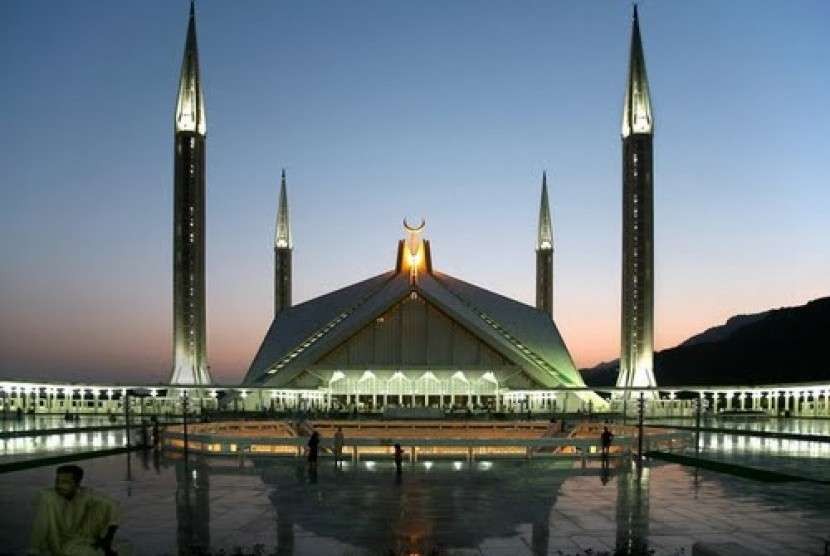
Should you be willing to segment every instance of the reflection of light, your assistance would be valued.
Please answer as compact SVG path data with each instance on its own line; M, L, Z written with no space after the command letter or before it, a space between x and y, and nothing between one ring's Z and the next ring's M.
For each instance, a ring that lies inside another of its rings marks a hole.
M492 462L488 461L480 461L478 465L480 469L484 470L488 470L492 468L493 464Z
M453 461L453 468L456 470L461 470L463 466L463 463L459 461L455 461L454 463Z
M193 469L192 472L192 477L195 481L198 477L198 474L196 469Z
M365 467L370 470L374 470L375 466L375 462L373 461L366 461L365 463Z
M426 470L430 470L432 468L433 464L433 462L431 461L424 461L423 464Z

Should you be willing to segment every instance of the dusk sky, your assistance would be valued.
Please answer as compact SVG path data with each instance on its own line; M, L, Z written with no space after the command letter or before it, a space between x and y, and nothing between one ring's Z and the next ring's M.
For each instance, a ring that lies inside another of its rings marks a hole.
M215 378L222 383L240 382L272 318L274 224L280 168L286 167L294 244L294 298L295 304L391 268L403 217L426 219L435 268L527 303L534 303L534 253L541 174L548 170L555 236L555 319L579 367L618 357L621 247L621 115L631 24L631 2L271 2L202 0L197 3L197 32L207 111L207 257L208 355ZM0 377L131 381L166 380L171 366L173 111L187 24L187 1L72 2L7 0L0 5ZM640 4L641 27L655 113L655 204L656 348L668 347L734 314L798 304L830 293L830 1L645 1Z

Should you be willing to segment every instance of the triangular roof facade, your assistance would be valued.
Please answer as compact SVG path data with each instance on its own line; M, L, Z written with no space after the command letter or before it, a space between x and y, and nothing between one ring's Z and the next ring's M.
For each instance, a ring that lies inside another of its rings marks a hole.
M309 371L331 363L335 352L410 297L418 297L465 333L470 335L498 356L487 359L493 363L516 368L522 376L518 383L532 388L581 387L585 385L554 322L547 314L533 307L487 290L446 274L431 270L430 262L430 270L419 273L416 278L399 264L398 269L381 274L290 308L277 315L270 327L244 379L244 385L286 388L309 384L302 376ZM365 355L366 369L382 368L389 365L389 359L373 361Z

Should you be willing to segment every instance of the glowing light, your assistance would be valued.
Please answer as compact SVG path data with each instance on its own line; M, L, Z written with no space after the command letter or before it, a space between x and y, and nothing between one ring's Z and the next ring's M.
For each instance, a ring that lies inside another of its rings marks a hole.
M484 380L491 382L497 386L498 382L493 372L490 371L483 374L481 378Z

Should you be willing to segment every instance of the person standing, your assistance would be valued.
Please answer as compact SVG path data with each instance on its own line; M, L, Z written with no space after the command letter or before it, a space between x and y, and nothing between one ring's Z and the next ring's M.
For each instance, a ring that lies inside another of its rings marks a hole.
M602 455L603 459L607 459L609 454L610 448L614 435L610 431L606 425L601 434L601 445Z
M401 445L397 442L394 447L394 455L396 470L396 472L399 476L402 472L402 467L403 451Z
M309 439L307 447L308 451L308 463L311 470L316 470L317 466L318 455L320 436L319 438L319 434L315 429L312 433Z
M340 467L341 463L341 459L343 446L344 442L344 436L342 431L342 427L338 426L336 432L334 436L334 447L335 461L336 467Z

